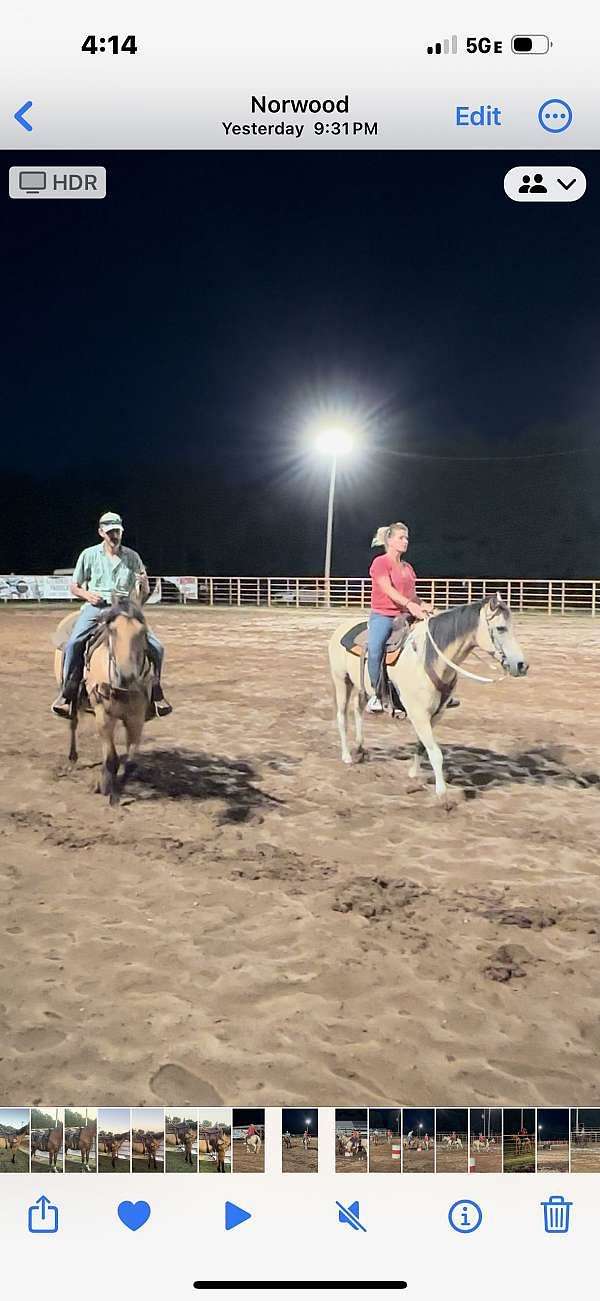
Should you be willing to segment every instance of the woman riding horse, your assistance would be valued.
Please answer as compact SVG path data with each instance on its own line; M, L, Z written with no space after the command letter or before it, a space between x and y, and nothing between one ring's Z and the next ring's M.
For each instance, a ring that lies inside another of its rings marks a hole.
M404 523L398 522L387 526L380 527L373 538L372 547L384 547L384 554L373 559L369 572L372 581L371 602L371 611L368 623L368 649L367 664L372 690L367 706L368 712L382 712L383 706L378 691L378 687L385 647L398 614L404 614L417 621L426 617L432 608L419 602L416 593L416 576L412 566L403 559L409 543L408 528Z

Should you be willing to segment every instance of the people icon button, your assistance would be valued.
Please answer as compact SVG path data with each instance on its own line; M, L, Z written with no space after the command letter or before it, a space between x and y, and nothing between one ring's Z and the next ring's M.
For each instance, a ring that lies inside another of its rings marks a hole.
M529 174L523 174L522 183L519 189L519 193L524 194L547 194L547 189L543 183L543 173L534 173L533 180Z
M479 1228L483 1219L483 1214L480 1206L471 1199L464 1199L454 1202L451 1206L448 1213L448 1219L451 1227L457 1232L463 1234L471 1234Z
M586 191L586 177L582 170L569 164L558 165L529 163L525 162L510 169L504 176L504 191L509 199L521 203L551 202L574 202L582 198Z

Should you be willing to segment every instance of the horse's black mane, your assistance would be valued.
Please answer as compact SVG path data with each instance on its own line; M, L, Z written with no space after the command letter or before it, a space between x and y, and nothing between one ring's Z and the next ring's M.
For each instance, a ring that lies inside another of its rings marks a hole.
M429 625L432 636L439 650L444 651L456 640L464 635L476 631L481 611L491 598L487 596L476 601L451 608L430 618ZM436 659L436 652L430 640L426 638L425 665L433 665ZM499 600L496 609L509 617L511 612L505 602Z
M140 605L129 599L124 599L108 608L103 615L103 622L108 625L114 621L118 616L124 616L129 619L136 619L145 625L146 622L144 613Z

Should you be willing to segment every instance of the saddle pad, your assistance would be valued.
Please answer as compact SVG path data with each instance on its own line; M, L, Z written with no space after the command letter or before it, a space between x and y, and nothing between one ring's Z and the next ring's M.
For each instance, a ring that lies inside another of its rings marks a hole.
M367 621L361 621L355 625L342 636L340 640L343 647L348 651L352 651L356 640L358 636L367 631Z
M396 663L404 646L410 627L409 623L405 616L400 615L396 618L386 645L386 664L392 666ZM366 652L368 640L368 625L365 621L351 628L341 639L341 643L349 652L359 656Z

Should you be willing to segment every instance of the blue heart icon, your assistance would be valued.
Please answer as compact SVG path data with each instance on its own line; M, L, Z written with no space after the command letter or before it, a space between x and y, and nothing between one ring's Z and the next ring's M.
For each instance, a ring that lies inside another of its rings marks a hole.
M140 1200L134 1203L130 1201L123 1201L118 1206L118 1215L123 1224L131 1230L135 1231L144 1225L149 1218L151 1213L150 1205L145 1200Z

